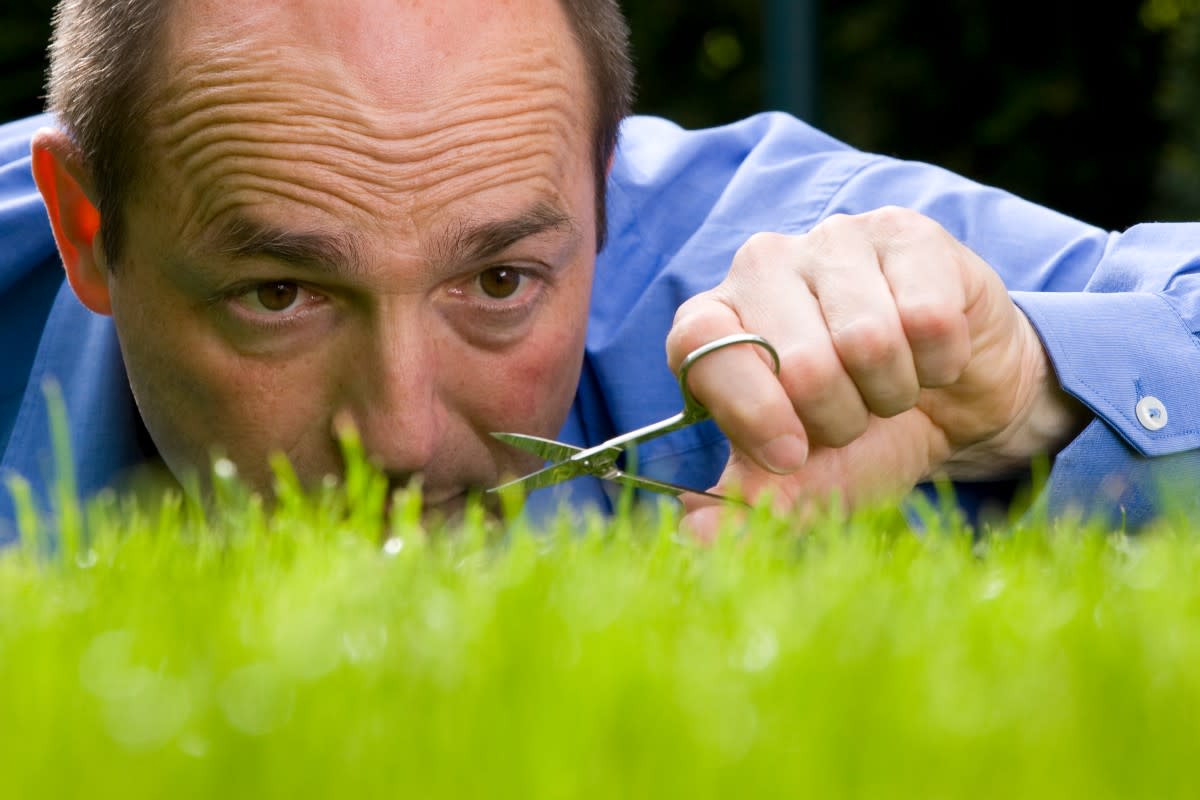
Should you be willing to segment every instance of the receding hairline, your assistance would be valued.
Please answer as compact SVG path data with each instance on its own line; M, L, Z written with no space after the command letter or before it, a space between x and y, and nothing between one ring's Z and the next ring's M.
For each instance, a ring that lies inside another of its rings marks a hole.
M150 137L151 112L163 94L170 55L166 52L172 15L181 5L173 0L124 0L119 4L104 0L61 0L56 12L48 97L50 107L75 140L91 173L101 217L102 242L110 262L116 266L124 246L128 197L155 166L148 163L143 145ZM588 115L592 131L592 166L596 183L597 247L602 245L605 232L604 194L608 159L615 145L617 125L630 108L633 75L627 52L627 32L618 7L612 0L556 0L578 49L589 94ZM89 29L88 25L107 26L108 38ZM118 37L113 28L124 19L127 23ZM107 82L103 79L113 74L125 77ZM597 24L602 17L612 24Z

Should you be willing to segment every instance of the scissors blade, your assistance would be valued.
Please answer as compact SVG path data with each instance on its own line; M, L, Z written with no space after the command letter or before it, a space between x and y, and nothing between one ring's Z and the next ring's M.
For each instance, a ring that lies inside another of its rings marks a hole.
M732 498L668 482L629 474L613 467L616 457L622 452L620 448L589 448L587 452L594 456L604 456L588 466L584 462L571 460L573 456L585 452L583 448L531 435L511 433L491 433L493 437L512 446L556 463L550 464L541 470L490 489L489 493L504 491L517 486L528 492L588 474L643 490L665 494L676 497L684 493L698 494L727 502L745 504Z
M538 456L547 461L558 462L566 460L584 449L578 447L537 436L515 433L493 432L492 437L509 445Z
M638 445L658 437L691 425L707 417L694 418L682 412L667 419L644 426L635 430L612 438L600 444L585 450L581 449L570 456L572 461L584 461L608 450L615 449L622 452L628 445Z
M616 459L623 451L619 448L599 449L587 460L572 460L573 456L583 451L582 448L551 440L525 434L505 433L491 433L493 437L512 446L553 462L540 470L488 490L490 492L499 492L519 485L526 492L563 482L588 474L603 476L613 470Z
M588 460L601 451L615 447L623 449L631 445L641 444L656 438L710 419L710 412L692 394L688 386L688 373L694 364L713 352L732 346L750 344L764 348L771 358L773 370L777 376L780 371L780 359L776 350L766 339L752 333L741 333L723 337L695 349L684 358L679 370L678 380L685 408L676 415L650 424L608 440L594 447L575 453L570 459L577 461Z
M589 473L588 469L579 464L568 463L553 464L538 471L505 483L487 490L488 493L500 493L519 486L527 492L564 482Z
M685 493L703 496L719 500L727 503L749 507L747 503L739 499L672 483L639 476L634 476L623 472L619 473L607 479L635 488L669 495L675 497Z

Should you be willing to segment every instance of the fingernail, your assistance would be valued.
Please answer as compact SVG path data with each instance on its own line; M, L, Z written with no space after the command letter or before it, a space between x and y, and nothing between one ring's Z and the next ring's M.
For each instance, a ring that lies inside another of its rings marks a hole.
M807 443L798 436L790 434L776 437L759 450L760 462L769 469L778 474L789 474L799 469L806 461L808 453Z

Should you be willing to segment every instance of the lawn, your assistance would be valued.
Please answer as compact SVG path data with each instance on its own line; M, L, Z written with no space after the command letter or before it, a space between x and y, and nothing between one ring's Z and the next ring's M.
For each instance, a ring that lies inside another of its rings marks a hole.
M1200 781L1200 540L1184 521L1169 521L1137 538L1088 527L1026 522L975 533L933 516L917 535L894 508L821 518L805 531L760 509L708 547L680 538L672 508L626 510L612 520L560 521L546 530L490 523L477 513L453 530L423 530L417 492L402 497L388 520L379 511L383 485L361 464L336 488L306 497L281 465L281 502L270 512L226 475L218 479L215 505L205 510L174 495L152 503L110 495L82 510L60 496L60 522L42 526L26 513L21 543L0 554L0 794L5 797L672 797L1196 797Z

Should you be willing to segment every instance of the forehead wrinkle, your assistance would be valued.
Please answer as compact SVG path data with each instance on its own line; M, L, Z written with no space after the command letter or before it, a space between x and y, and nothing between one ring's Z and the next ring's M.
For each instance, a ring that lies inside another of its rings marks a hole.
M543 193L551 191L569 153L559 159L531 145L529 140L518 135L501 135L481 143L480 154L459 159L454 153L455 145L430 161L441 166L421 171L406 180L387 181L392 173L384 173L371 163L354 164L355 159L339 159L300 147L294 158L288 145L278 142L266 148L262 143L227 142L212 146L206 160L192 159L183 164L185 185L212 187L195 198L196 216L202 225L241 200L236 194L251 191L318 208L335 216L351 211L374 217L394 206L441 211L452 202L503 184L538 183ZM295 174L298 159L347 180L319 180L319 187Z
M319 194L298 191L296 185L288 181L271 181L258 176L252 176L236 189L219 194L215 199L201 203L188 228L202 230L224 216L242 209L252 210L262 207L265 201L273 200L285 205L296 205L318 208L331 218L338 219L346 218L345 209L321 202L326 198Z
M523 96L538 99L536 105L527 102L514 109L514 100L478 98L473 93L443 107L436 115L407 114L407 120L390 119L369 126L360 121L349 121L339 114L320 113L295 100L264 98L253 91L236 93L231 97L218 97L206 92L208 103L195 108L172 124L164 125L159 139L166 150L174 150L173 159L186 161L198 158L209 148L223 145L230 140L230 128L247 124L253 126L253 138L271 145L307 145L332 149L341 159L399 165L434 161L448 152L478 143L481 127L495 123L509 139L548 131L565 140L574 127L568 94L563 87L546 87Z
M254 141L223 141L181 164L185 186L202 186L197 203L203 216L203 208L216 202L214 195L225 194L241 183L291 184L293 188L287 193L297 198L308 198L309 204L328 210L337 209L371 214L376 205L371 199L380 200L387 185L379 181L363 180L361 175L350 173L336 157L270 140ZM351 181L321 181L318 189L296 173L296 165L302 162Z
M179 147L215 123L263 123L271 120L274 114L286 114L290 123L298 118L322 121L336 120L342 125L368 132L369 125L349 96L329 91L320 78L305 71L289 74L286 81L280 81L279 69L270 69L264 64L244 61L241 57L230 57L213 62L206 61L191 67L182 67L170 82L165 83L150 126L161 145L168 148Z
M454 70L455 91L439 92L416 86L415 98L388 98L389 109L372 103L333 61L305 51L303 59L286 59L287 47L271 49L270 55L284 54L284 66L262 59L260 49L227 46L218 53L186 53L151 127L170 167L179 170L203 222L234 208L272 197L313 207L332 215L357 214L394 219L397 212L410 219L419 210L436 213L473 194L526 180L542 196L556 196L562 190L554 184L588 151L590 106L571 91L568 71L555 54L531 48Z
M414 162L418 169L395 170L395 164L381 165L374 159L343 148L314 147L293 142L291 138L257 137L253 143L219 136L193 154L180 154L184 186L203 187L195 201L201 220L212 219L231 198L227 197L233 190L250 188L320 208L333 215L350 211L374 217L391 206L410 208L416 205L444 208L448 203L506 182L543 180L552 185L573 158L569 151L556 153L543 150L537 131L561 129L565 122L555 114L533 116L515 127L502 119L457 128L433 149L422 153L425 162ZM296 171L301 163L305 172Z
M416 206L439 205L494 185L496 180L518 183L523 180L540 179L552 185L563 178L572 161L570 151L554 152L539 147L536 140L496 126L494 137L467 143L449 142L443 150L429 160L425 169L416 176L416 183L403 185L400 189L410 195ZM477 146L478 152L471 152Z
M282 166L294 167L297 163L311 164L358 184L381 201L412 189L390 171L381 169L378 154L363 155L358 148L333 139L322 145L310 145L296 126L268 124L255 131L254 139L234 139L222 134L219 123L210 126L175 156L185 179L196 182L222 162L248 162L260 158L265 166L277 161ZM397 166L421 164L419 184L436 184L459 173L465 164L500 162L525 158L538 133L548 131L557 132L560 140L567 132L561 115L549 112L523 116L518 123L506 118L476 119L445 132L439 141L431 142L429 148L405 158L395 157L384 160L384 165ZM339 195L341 202L361 208L355 193ZM454 157L460 153L476 158L474 162ZM339 194L331 184L331 193Z
M410 91L376 97L372 88L346 75L345 65L314 52L285 47L275 49L274 54L293 63L286 66L273 64L245 46L232 51L226 46L223 54L184 52L160 94L154 127L167 130L162 143L173 147L217 121L208 114L242 105L287 114L289 122L308 117L325 122L334 120L349 131L385 141L390 138L413 139L413 133L389 138L389 132L407 127L434 128L455 111L476 111L495 105L509 107L515 98L540 100L542 106L550 105L551 96L565 108L573 108L577 87L572 86L568 70L552 52L528 46L488 59L488 65L469 64L446 76L442 92L422 83L405 87ZM247 107L222 116L233 121L256 121ZM396 106L400 113L389 113L386 106ZM417 120L417 125L406 125L406 120Z
M455 191L444 191L434 196L425 197L418 208L414 209L414 216L424 219L433 219L450 214L455 206L475 195L520 184L526 186L534 195L547 198L560 205L564 200L561 192L554 182L546 179L544 171L536 167L524 168L515 168L508 163L499 165L483 174L469 187L462 187Z

